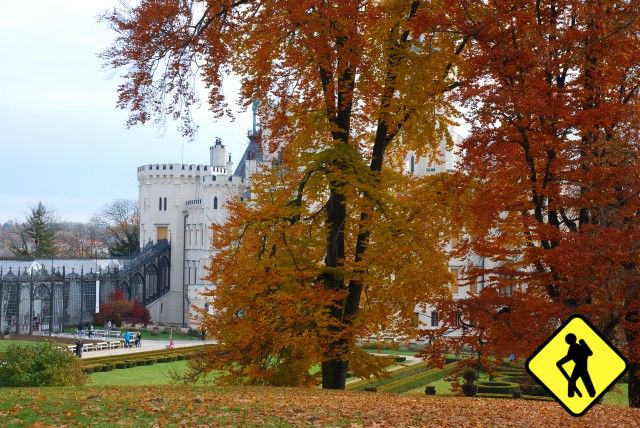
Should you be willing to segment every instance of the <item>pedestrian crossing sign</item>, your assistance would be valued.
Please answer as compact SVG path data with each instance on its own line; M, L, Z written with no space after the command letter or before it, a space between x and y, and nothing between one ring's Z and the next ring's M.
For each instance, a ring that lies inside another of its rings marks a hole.
M597 330L586 318L580 315L573 315L565 321L559 329L530 356L526 363L527 371L573 416L581 416L606 393L613 384L620 379L627 369L628 364L624 356L605 338Z

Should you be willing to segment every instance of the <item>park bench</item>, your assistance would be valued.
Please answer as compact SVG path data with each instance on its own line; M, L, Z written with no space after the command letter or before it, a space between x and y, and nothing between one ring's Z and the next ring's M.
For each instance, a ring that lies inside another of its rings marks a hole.
M96 345L92 343L88 344L84 344L83 347L83 351L87 351L96 350Z
M109 345L109 343L105 341L101 342L99 342L96 344L96 348L97 350L108 349Z

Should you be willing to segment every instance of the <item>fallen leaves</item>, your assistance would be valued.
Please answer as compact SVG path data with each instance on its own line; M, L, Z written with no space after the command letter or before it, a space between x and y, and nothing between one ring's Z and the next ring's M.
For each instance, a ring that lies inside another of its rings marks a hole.
M584 416L578 419L571 417L557 403L510 399L451 397L332 391L312 389L244 387L240 388L222 388L179 386L156 386L152 388L138 387L116 388L48 388L47 401L30 401L31 397L37 397L38 390L30 388L3 389L0 399L0 414L8 416L1 421L23 426L61 426L114 425L146 427L183 426L260 426L269 425L365 427L448 427L504 426L515 427L545 427L595 426L603 427L637 426L640 416L640 410L608 405L596 405ZM85 398L92 395L97 395L90 402ZM100 406L94 405L99 396ZM39 406L36 413L33 406Z

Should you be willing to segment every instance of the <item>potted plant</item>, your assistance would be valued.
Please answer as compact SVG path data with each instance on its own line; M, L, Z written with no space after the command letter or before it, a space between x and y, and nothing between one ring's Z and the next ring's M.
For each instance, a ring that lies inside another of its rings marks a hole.
M462 386L462 391L465 396L475 396L477 392L477 387L473 382L478 379L478 372L474 368L470 367L466 367L462 373L462 378L466 381Z
M428 395L434 395L436 394L436 390L435 386L431 385L427 385L425 388L425 394Z

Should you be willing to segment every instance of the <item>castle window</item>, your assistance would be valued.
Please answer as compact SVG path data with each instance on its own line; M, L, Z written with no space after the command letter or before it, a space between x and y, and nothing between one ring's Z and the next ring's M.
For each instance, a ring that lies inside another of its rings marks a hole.
M438 327L438 312L436 311L432 311L431 314L431 326L434 327Z
M160 196L159 201L159 209L161 212L162 208L162 199Z
M410 172L413 173L415 172L415 160L413 154L410 158Z
M166 212L167 208L167 199L165 196L164 201L164 209Z
M213 207L214 209L218 209L218 198L216 197L214 197Z

